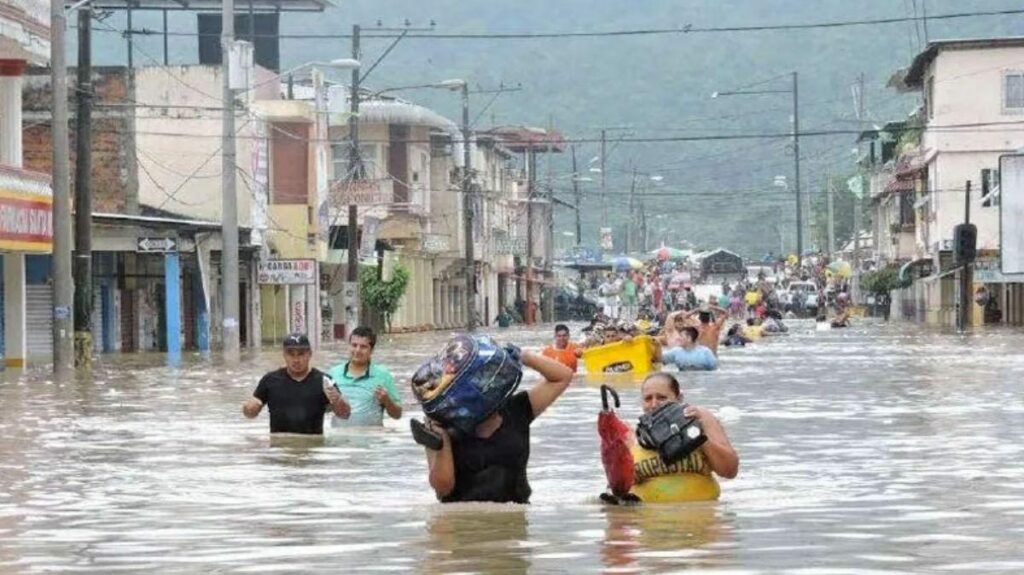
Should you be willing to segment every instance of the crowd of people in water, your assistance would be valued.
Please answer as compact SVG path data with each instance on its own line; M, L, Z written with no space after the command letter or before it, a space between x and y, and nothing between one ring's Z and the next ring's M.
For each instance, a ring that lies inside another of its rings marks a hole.
M540 352L498 346L490 338L461 336L452 340L439 355L424 364L412 377L412 386L426 416L423 422L413 418L411 424L413 439L425 447L428 483L440 501L471 501L528 502L531 490L527 479L530 427L571 385L582 348L570 341L568 326L558 324L552 344ZM283 342L285 366L266 373L241 409L247 417L256 418L265 406L269 410L270 433L323 435L328 413L332 427L383 426L384 417L401 418L402 403L390 371L372 359L378 338L371 328L359 326L349 335L349 359L324 371L314 367L309 339L301 334L289 335ZM653 466L651 452L637 446L637 458L644 481L653 481L658 475L695 474L713 482L713 474L730 479L737 474L739 459L716 416L709 409L687 404L680 410L701 428L703 443L682 462L662 461ZM667 404L682 404L684 391L670 372L653 372L641 384L642 410L648 414ZM670 346L661 357L670 362L675 354L690 354L699 346L714 358L714 352L699 344L700 332L688 324L692 315L679 314L678 329L666 330L665 343ZM523 369L536 370L541 379L526 390L517 390ZM711 319L708 329L720 329L722 323Z
M719 369L719 348L744 346L765 336L788 333L785 321L797 312L779 297L778 282L769 282L762 274L756 280L722 284L719 292L700 302L688 286L680 286L679 294L666 301L658 279L631 274L603 279L610 286L621 280L626 304L618 308L607 299L575 342L567 324L555 325L553 341L541 351L522 350L514 345L499 345L487 336L461 335L450 340L442 352L419 368L409 381L425 418L410 420L412 439L425 448L428 483L441 502L480 501L528 503L532 491L527 477L531 424L567 390L588 350L641 339L650 349L651 369L675 367L678 371ZM718 497L717 477L735 477L740 461L717 417L706 408L685 404L679 380L667 371L654 371L641 382L643 418L619 440L628 446L618 467L631 486L629 492L602 494L604 501L677 501ZM378 340L372 328L358 327L349 335L349 359L323 372L313 366L313 353L307 336L291 333L283 342L285 367L266 374L241 409L246 417L255 418L268 407L271 433L323 434L325 417L329 413L330 427L381 426L386 417L400 420L404 409L393 374L372 359ZM849 325L850 304L843 289L834 300L835 316L827 323L831 328ZM541 379L526 390L518 389L524 369L536 372ZM604 462L610 490L613 483L610 463ZM696 429L696 435L682 436L682 429Z

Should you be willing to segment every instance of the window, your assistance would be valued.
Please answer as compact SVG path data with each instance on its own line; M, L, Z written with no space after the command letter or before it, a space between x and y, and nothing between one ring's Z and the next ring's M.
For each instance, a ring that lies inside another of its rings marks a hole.
M1024 112L1024 72L1009 72L1004 75L1003 106L1004 112Z
M274 123L271 134L272 168L272 201L276 204L308 204L308 151L309 125L302 123Z
M914 226L915 222L914 203L914 192L910 191L905 191L900 193L899 200L899 222L900 226Z
M349 157L350 143L347 141L332 143L332 159L334 171L333 179L344 179L349 173ZM376 146L372 144L361 144L359 153L364 172L364 177L371 179L376 179L378 174L377 165L377 155Z
M981 169L981 195L982 207L998 207L1000 204L999 191L999 170L995 169Z

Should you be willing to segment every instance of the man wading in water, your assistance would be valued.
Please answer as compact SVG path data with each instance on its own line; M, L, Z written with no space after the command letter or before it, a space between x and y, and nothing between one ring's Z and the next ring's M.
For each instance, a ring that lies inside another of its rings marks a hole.
M383 426L383 413L386 412L391 419L399 419L402 414L401 400L392 375L384 366L372 362L372 356L377 340L376 334L370 327L360 326L353 330L349 338L350 360L330 369L330 377L337 385L338 390L345 394L346 400L351 406L351 417L332 417L332 427L361 426Z
M526 351L521 354L522 366L536 371L543 378L527 391L516 392L506 399L497 410L478 423L471 433L452 435L441 425L429 419L425 425L414 424L414 437L426 447L429 483L440 502L480 501L528 503L532 491L527 479L527 469L530 452L530 426L570 385L573 375L569 368L538 353ZM478 374L470 372L459 376L471 378ZM421 384L432 385L431 381L423 380ZM460 385L458 378L452 385Z
M283 343L286 367L268 373L261 379L252 397L245 401L242 408L243 414L250 419L258 416L265 404L270 408L270 433L288 433L322 435L325 411L329 408L337 417L346 418L350 415L350 406L331 381L320 371L310 366L312 352L309 340L305 334L296 333L287 336Z

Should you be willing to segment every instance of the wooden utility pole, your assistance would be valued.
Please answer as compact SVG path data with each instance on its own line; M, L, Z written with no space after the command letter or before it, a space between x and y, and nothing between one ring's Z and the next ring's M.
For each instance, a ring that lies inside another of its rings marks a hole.
M358 251L359 247L358 228L358 208L356 204L349 204L347 210L347 255L345 297L345 329L348 335L358 326L360 314L360 292L358 284ZM361 72L360 68L354 68L352 72L349 98L350 113L348 121L349 142L349 152L348 173L344 175L349 182L356 182L363 178L363 168L359 150L359 91ZM360 57L360 25L353 25L352 34L352 58L358 61Z
M91 53L91 26L92 10L90 6L81 6L78 15L78 56L76 98L77 103L76 120L75 220L75 250L73 266L74 282L74 324L75 366L87 368L91 366L92 345L91 318L93 304L91 260L92 256L91 227L91 119L93 91Z
M834 256L835 248L834 210L834 185L830 174L826 173L826 187L827 225L827 252L830 259Z

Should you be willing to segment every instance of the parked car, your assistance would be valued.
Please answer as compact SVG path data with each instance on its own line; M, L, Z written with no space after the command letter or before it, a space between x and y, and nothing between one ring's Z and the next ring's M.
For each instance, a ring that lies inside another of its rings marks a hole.
M791 282L784 300L787 311L792 311L799 315L816 315L819 307L817 286L813 282L805 281ZM802 300L803 305L799 306L797 302Z

